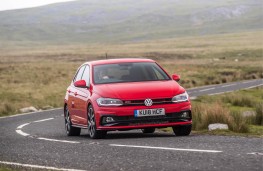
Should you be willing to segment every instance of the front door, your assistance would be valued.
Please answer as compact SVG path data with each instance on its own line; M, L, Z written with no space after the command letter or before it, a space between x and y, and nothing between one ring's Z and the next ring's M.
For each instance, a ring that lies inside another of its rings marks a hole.
M87 107L88 109L87 103L91 93L89 88L76 88L77 92L76 90L75 97L75 101L74 106L75 104L75 110L76 116L79 122L77 123L80 124L82 126L87 126ZM84 70L82 75L81 80L85 80L86 82L86 86L89 87L90 83L90 68L87 64Z
M71 120L73 124L80 124L80 120L81 120L78 116L78 106L79 101L77 95L78 97L79 92L78 88L74 86L74 82L81 80L83 73L85 69L85 66L81 66L83 67L80 67L73 80L69 90L68 106L70 113Z

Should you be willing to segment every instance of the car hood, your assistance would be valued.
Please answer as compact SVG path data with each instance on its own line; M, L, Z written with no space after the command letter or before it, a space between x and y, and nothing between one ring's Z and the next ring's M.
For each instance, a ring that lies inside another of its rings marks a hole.
M118 83L109 84L95 85L93 91L95 93L102 97L107 98L116 98L124 100L132 100L150 98L154 99L155 98L170 98L174 96L182 93L186 91L181 87L177 82L172 80L167 80L169 81L158 81L140 82Z

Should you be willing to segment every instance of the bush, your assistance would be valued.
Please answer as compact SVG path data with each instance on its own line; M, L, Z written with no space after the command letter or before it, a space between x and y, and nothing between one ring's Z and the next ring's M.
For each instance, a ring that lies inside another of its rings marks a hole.
M223 123L228 125L230 130L234 132L244 133L248 132L248 123L246 122L246 118L242 116L242 114L238 112L233 112L223 106L222 104L217 102L218 103L213 103L208 105L200 103L193 103L192 114L193 112L193 124L192 129L197 130L207 129L209 124L218 123Z
M0 109L0 116L2 115L5 116L3 115L8 115L14 113L15 113L15 109L12 105L8 104L4 103L6 104L4 104L2 109Z
M228 94L224 96L222 100L224 101L222 102L229 103L235 106L239 106L244 107L242 106L253 107L255 103L255 102L254 98L250 96L238 94L230 93L232 94Z
M209 105L201 104L194 103L193 106L192 110L193 116L193 129L197 130L206 129L207 129L209 124L216 123L223 123L228 124L230 120L229 110L226 110L228 109L222 107L222 105L218 103L214 103Z
M240 112L234 111L230 113L231 117L229 124L228 122L229 129L233 131L234 132L243 133L247 133L249 130L247 121L246 117L243 116Z
M263 103L258 103L258 105L257 103L255 107L256 109L255 123L254 124L258 125L262 125L263 127Z

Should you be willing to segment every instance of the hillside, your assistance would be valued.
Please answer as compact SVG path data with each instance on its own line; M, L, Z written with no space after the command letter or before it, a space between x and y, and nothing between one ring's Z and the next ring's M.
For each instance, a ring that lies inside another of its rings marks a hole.
M142 0L138 1L130 0L117 0L113 1L103 0L77 0L79 1L68 2L49 5L35 8L6 11L0 12L0 40L3 45L9 42L23 43L28 42L61 43L94 43L135 42L149 40L181 37L188 36L195 36L236 32L257 30L261 30L263 25L262 20L262 0L256 0L192 0L183 1L177 0Z

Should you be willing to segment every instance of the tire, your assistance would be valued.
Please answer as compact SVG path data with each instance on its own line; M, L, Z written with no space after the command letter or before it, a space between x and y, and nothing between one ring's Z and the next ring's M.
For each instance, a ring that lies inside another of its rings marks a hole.
M154 133L155 132L155 128L144 128L146 129L141 129L143 133Z
M191 133L192 125L186 125L184 126L180 126L172 127L173 129L174 134L177 136L187 136Z
M106 134L107 136L107 131L105 131L97 130L96 123L96 121L94 111L92 106L91 104L88 108L88 130L90 137L90 138L94 139L98 139L105 138Z
M70 117L70 114L67 106L65 106L65 118L64 116L65 122L65 126L66 134L69 136L79 136L81 131L81 128L73 127L72 124Z

